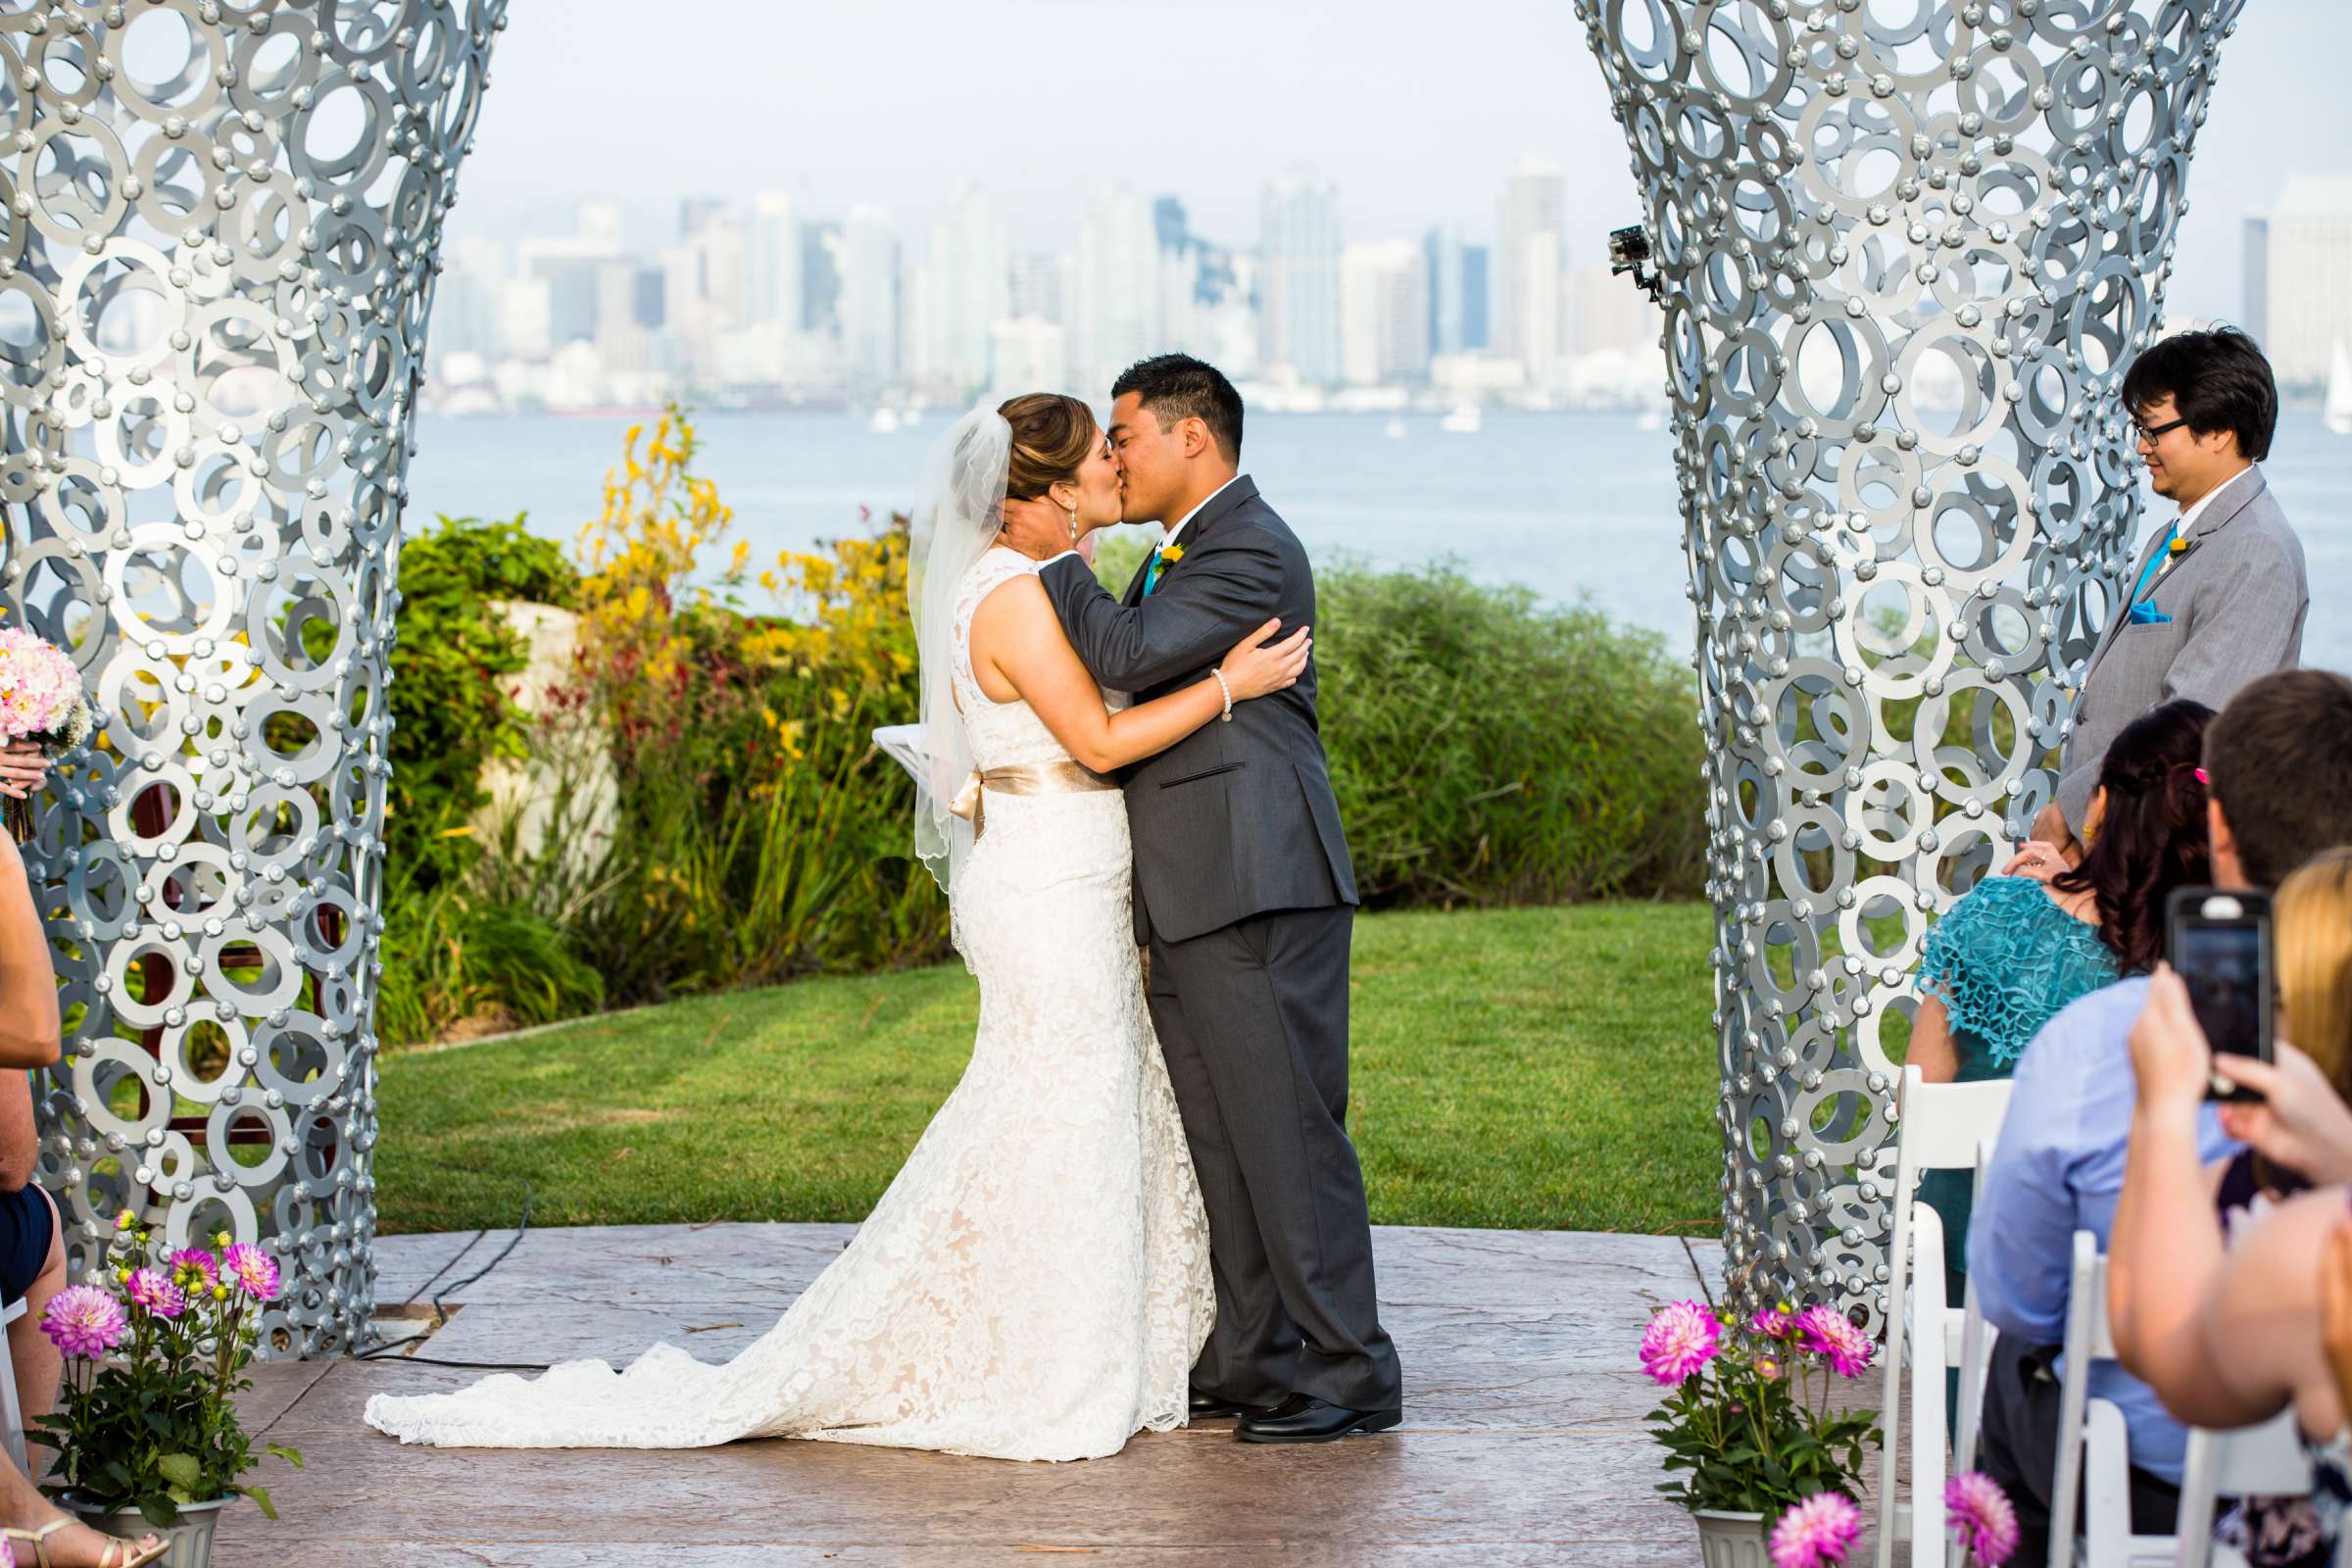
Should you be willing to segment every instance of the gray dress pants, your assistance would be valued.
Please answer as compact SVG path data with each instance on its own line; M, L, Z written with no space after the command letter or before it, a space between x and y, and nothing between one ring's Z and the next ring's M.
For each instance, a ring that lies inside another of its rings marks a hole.
M1297 1392L1353 1410L1401 1408L1401 1376L1394 1345L1379 1323L1366 1201L1357 1156L1344 1127L1348 1093L1348 966L1353 908L1340 906L1265 913L1179 943L1152 938L1149 1003L1183 1118L1208 1216L1217 1312L1215 1329L1192 1375L1195 1389L1247 1403L1272 1406Z

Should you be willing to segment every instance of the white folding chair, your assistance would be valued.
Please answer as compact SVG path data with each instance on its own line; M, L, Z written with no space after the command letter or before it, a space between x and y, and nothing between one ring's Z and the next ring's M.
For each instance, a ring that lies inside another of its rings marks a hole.
M2258 1426L2226 1432L2191 1428L2186 1448L2178 1527L2176 1568L2205 1568L2218 1561L2243 1563L2234 1551L2216 1552L2212 1533L2218 1496L2298 1496L2310 1494L2313 1478L2297 1436L2292 1408Z
M1964 1294L1960 1364L1959 1395L1952 1466L1955 1473L1975 1469L1990 1354L1998 1340L1998 1331L1983 1315L1978 1285L1972 1275ZM1974 1183L1975 1203L1982 1205L1996 1139L1990 1136L1980 1141Z
M4 1442L8 1455L20 1472L30 1475L24 1430L24 1420L6 1337L7 1329L27 1313L27 1302L21 1298L0 1309L0 1424L4 1424L4 1431L0 1431L0 1442Z
M2093 1363L2116 1358L2105 1298L2107 1263L2091 1231L2075 1232L2061 1389L2061 1421L2054 1477L2049 1568L2073 1568L2078 1549L2078 1499L2080 1495L2081 1548L2084 1568L2125 1568L2135 1562L2171 1563L2177 1548L2176 1536L2134 1536L2131 1531L2128 1431L2121 1409L2109 1400L2088 1398L2088 1381Z
M1963 1313L1945 1301L1943 1227L1935 1209L1917 1203L1916 1188L1925 1170L1972 1170L1997 1132L2012 1089L2008 1081L1928 1085L1916 1065L1903 1070L1890 1246L1879 1480L1878 1568L1889 1568L1896 1540L1913 1541L1913 1560L1922 1566L1941 1558L1944 1528L1946 1369L1965 1356ZM1894 1459L1906 1377L1912 1388L1910 1504L1898 1504Z

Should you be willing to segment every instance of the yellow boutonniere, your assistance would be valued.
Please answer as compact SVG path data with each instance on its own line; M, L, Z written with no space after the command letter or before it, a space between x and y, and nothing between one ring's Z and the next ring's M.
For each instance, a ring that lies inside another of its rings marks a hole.
M1185 549L1180 545L1169 545L1161 550L1160 557L1163 565L1173 565L1181 560Z

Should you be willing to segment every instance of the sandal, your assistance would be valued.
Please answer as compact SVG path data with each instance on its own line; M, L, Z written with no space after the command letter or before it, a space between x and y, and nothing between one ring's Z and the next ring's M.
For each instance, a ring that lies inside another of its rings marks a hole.
M97 1568L139 1568L155 1562L170 1550L169 1543L160 1542L144 1549L117 1538L105 1537ZM35 1568L52 1568L46 1541L59 1530L80 1522L70 1517L61 1517L33 1532L13 1527L0 1527L0 1538L13 1547L20 1543L32 1545L35 1553Z

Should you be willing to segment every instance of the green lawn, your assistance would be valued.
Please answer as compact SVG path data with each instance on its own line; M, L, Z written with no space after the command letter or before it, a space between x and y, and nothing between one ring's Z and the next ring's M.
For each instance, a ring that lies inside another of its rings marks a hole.
M959 965L702 997L504 1042L389 1055L381 1062L380 1222L384 1232L511 1226L530 1182L535 1224L861 1219L966 1062L977 1009L974 983ZM1709 1233L1717 1226L1718 1141L1703 906L1622 904L1468 913L1392 912L1358 920L1353 958L1351 1129L1361 1150L1376 1223Z

